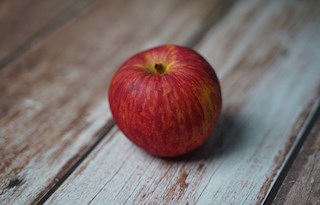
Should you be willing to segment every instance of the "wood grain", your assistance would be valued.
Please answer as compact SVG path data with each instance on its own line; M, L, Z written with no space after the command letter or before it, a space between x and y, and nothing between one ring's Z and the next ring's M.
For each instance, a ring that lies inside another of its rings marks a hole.
M303 146L298 155L283 183L277 195L273 204L277 205L290 204L302 205L303 204L320 204L320 163L320 117L319 117L314 127Z
M40 40L44 35L53 31L58 20L61 25L65 20L65 13L71 13L72 10L79 9L79 3L85 3L82 1L77 2L74 0L43 0L45 1L37 0L26 0L22 1L16 0L5 0L0 2L0 68L12 58L11 55L16 56L25 47Z
M35 44L24 54L0 71L0 163L0 204L34 204L40 201L56 184L60 182L74 165L79 163L79 159L101 139L111 126L112 120L107 101L107 88L112 75L116 68L127 58L134 53L142 49L164 43L172 43L181 44L185 42L199 30L215 8L219 9L219 1L182 1L177 0L168 2L139 0L134 2L120 1L101 1L94 3L69 23L50 35L46 39Z
M281 171L283 165L300 136L307 118L314 114L313 109L320 94L320 71L318 66L320 62L319 19L320 2L310 1L264 1L241 1L236 4L227 16L208 32L196 48L214 65L221 80L224 103L224 107L219 125L206 145L188 156L170 160L152 157L135 146L115 127L95 150L48 200L45 204L79 204L190 204L259 204L263 203L273 183Z

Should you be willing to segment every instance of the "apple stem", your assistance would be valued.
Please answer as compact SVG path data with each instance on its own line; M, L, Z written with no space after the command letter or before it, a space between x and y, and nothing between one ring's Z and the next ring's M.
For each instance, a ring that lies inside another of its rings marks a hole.
M155 68L159 74L163 74L165 70L163 65L161 64L155 64Z

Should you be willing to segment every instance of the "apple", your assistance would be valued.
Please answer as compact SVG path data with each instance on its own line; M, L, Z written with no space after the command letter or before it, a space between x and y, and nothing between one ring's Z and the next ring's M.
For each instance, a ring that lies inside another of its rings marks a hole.
M143 51L129 58L116 72L110 84L108 97L111 111L115 121L119 128L126 136L129 139L144 150L154 155L162 157L173 157L182 155L192 151L199 147L205 143L216 124L220 114L222 104L221 91L218 79L213 69L207 61L199 54L195 51L189 48L176 45L164 45Z

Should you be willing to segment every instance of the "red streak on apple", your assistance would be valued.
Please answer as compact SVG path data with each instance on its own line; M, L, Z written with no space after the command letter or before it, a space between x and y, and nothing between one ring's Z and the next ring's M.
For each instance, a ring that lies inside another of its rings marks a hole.
M126 61L115 74L111 82L109 89L109 101L111 110L116 123L121 131L134 143L146 151L154 155L164 157L173 157L185 154L201 146L207 140L216 124L220 115L222 103L221 95L221 91L218 79L213 69L210 65L203 57L193 50L189 48L175 45L165 45L143 51L135 55Z

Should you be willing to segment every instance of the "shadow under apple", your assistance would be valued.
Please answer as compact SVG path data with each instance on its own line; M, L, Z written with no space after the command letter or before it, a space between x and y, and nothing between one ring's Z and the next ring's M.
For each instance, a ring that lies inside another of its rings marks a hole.
M161 158L169 161L190 161L211 160L209 159L217 158L223 154L225 155L229 152L236 150L237 144L241 142L245 138L244 133L247 126L245 125L248 123L248 119L241 119L243 118L237 114L239 113L235 111L231 111L224 109L222 112L219 120L217 125L208 139L205 144L193 151L187 154L178 157L170 158Z

